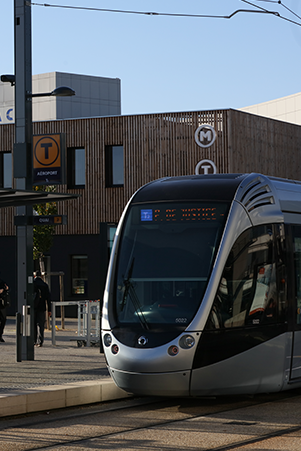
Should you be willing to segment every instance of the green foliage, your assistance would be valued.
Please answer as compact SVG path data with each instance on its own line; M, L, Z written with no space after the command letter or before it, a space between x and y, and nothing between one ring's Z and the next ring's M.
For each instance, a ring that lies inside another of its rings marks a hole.
M43 226L34 226L33 231L33 256L34 260L42 259L45 253L49 251L52 245L53 241L53 237L55 230L55 226L51 225L47 225ZM51 202L53 203L39 204L34 206L34 211L39 215L53 215L57 214L57 206L55 202ZM57 187L53 186L35 186L33 189L36 191L55 192Z

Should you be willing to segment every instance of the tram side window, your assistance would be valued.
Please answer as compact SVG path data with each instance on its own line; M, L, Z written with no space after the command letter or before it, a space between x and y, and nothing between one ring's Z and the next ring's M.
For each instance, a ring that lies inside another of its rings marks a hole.
M295 276L296 294L296 298L297 302L296 309L297 307L296 320L296 324L301 324L301 228L299 227L294 227L293 234L294 232L294 258Z
M234 245L227 260L214 304L206 326L207 329L242 327L246 325L252 325L272 323L277 321L278 299L276 281L276 271L277 269L274 254L273 226L258 226L244 232L238 239Z

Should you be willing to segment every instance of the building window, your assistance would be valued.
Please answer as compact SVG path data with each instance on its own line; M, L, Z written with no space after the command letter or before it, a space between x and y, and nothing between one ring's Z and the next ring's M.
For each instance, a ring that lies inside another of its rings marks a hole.
M12 153L10 152L1 152L0 155L0 187L3 188L12 188Z
M106 187L124 186L124 151L123 146L119 146L106 146L105 150L106 166Z
M67 153L67 178L68 178L67 182L68 188L85 188L85 174L86 170L85 157L85 148L68 148Z
M72 255L71 258L71 269L72 291L72 295L87 295L88 273L88 259L87 255Z
M117 226L115 225L108 225L108 242L109 256L111 253L112 249L115 235L117 228Z

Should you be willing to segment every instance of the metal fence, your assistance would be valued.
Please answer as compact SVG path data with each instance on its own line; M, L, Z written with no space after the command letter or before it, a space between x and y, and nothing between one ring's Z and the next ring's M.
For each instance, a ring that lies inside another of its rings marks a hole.
M77 337L73 340L77 342L78 347L85 346L91 346L95 345L100 344L100 320L101 316L100 314L101 304L99 300L95 301L86 300L84 301L78 301L52 302L52 345L56 346L56 306L63 306L78 305L78 318Z

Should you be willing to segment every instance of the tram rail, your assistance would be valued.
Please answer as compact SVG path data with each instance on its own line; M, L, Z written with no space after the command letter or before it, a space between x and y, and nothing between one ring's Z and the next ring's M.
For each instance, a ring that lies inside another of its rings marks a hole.
M89 450L93 447L104 450L117 449L148 449L190 449L222 451L235 450L245 448L252 451L258 442L262 444L270 440L281 438L284 445L287 436L297 434L301 438L301 389L270 395L260 395L253 397L237 397L186 399L178 400L174 399L150 398L131 399L94 406L60 410L55 412L22 416L0 421L0 429L1 451L8 451L12 449L19 451L41 451L45 450L62 451L73 449ZM276 449L296 449L286 445Z

